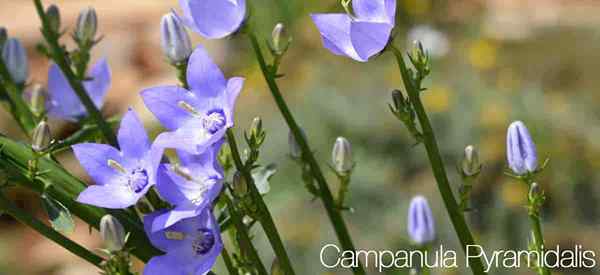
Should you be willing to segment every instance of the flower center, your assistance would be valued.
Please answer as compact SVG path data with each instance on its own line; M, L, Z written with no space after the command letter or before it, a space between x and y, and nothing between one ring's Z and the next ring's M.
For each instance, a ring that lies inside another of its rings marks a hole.
M208 112L202 119L202 124L203 128L207 130L210 134L214 134L225 126L226 120L223 110L219 109L215 109Z
M192 248L197 257L203 255L207 253L212 249L215 244L215 237L213 233L209 229L205 228L199 228L196 233L197 233L195 238L192 242Z
M148 184L148 176L146 170L141 168L136 168L136 169L132 171L129 175L128 180L128 185L131 190L136 193L138 193L142 191Z

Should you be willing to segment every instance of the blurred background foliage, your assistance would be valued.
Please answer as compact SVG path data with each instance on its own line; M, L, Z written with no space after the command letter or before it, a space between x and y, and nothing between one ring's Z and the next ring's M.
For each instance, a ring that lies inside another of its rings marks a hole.
M599 179L600 153L600 95L596 95L600 82L596 70L600 65L600 2L579 0L398 0L398 41L408 49L414 39L421 39L434 57L433 72L423 96L433 122L452 183L458 189L460 177L455 168L466 145L472 144L480 148L484 168L473 192L474 211L467 215L477 237L487 249L526 248L529 227L525 210L526 188L505 176L505 129L512 120L522 120L528 125L537 144L541 159L550 157L550 164L540 181L548 197L544 215L544 227L547 245L567 247L582 244L584 248L599 251L600 193ZM429 199L436 217L439 243L458 251L457 241L443 206L422 147L413 147L414 141L387 108L391 89L402 87L393 55L386 53L365 64L334 56L322 47L319 35L308 15L313 12L342 12L340 1L255 0L251 18L266 41L274 24L281 21L289 25L294 41L282 64L280 84L286 98L308 136L324 169L330 161L330 150L337 136L345 136L351 141L356 165L348 201L355 211L346 215L356 246L365 249L401 249L407 246L405 216L410 197L421 193ZM321 204L313 200L302 184L299 167L288 157L287 128L271 98L245 36L206 42L190 32L195 41L206 46L228 76L245 76L247 82L237 106L236 131L239 136L255 116L262 116L268 135L260 163L277 163L279 172L271 179L271 191L266 198L299 274L349 274L340 270L327 270L318 263L321 246L337 242ZM159 46L159 22L161 15L178 5L176 0L55 0L61 9L64 24L71 30L78 11L87 6L94 6L98 12L103 40L94 51L95 57L107 56L113 72L113 83L104 110L105 115L121 115L129 105L142 115L146 125L155 135L163 129L145 108L138 94L145 87L177 83L174 71L165 61ZM96 274L94 268L6 217L2 217L0 228L0 274ZM30 0L2 0L0 4L0 23L9 29L9 35L22 39L27 44L32 70L31 82L45 83L48 63L34 48L40 40L39 23ZM91 248L101 247L96 233L89 234L87 226L80 222L72 237ZM38 200L27 192L15 191L12 195L22 206L42 216ZM16 125L3 109L0 113L0 133L23 139ZM256 242L266 263L270 263L273 255L261 231L256 231ZM52 132L57 139L75 131L75 126L52 120ZM69 169L82 177L87 177L68 152L59 157ZM598 270L556 270L557 274L598 274ZM465 269L435 270L435 274L470 274ZM492 274L532 274L526 270L494 270ZM335 174L328 173L333 190L337 188ZM226 272L218 266L217 274ZM388 274L405 274L401 271Z

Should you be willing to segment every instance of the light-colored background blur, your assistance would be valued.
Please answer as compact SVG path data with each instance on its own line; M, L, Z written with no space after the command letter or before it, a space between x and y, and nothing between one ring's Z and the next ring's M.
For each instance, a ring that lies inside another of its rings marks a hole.
M399 0L400 37L406 37L406 45L416 37L424 38L435 57L432 75L424 95L453 184L457 187L460 180L454 168L465 145L476 144L481 150L484 168L474 191L475 212L469 218L478 239L488 248L526 248L528 226L524 204L526 189L503 176L505 128L514 119L526 121L537 143L540 158L551 157L550 167L540 181L547 193L548 201L544 214L547 244L568 247L578 244L600 252L598 237L600 217L600 138L600 77L600 2L579 0L464 0L446 1L424 0ZM340 1L255 0L256 8L252 20L256 20L265 40L276 21L288 22L295 41L283 62L282 70L287 76L279 81L284 94L305 130L324 169L330 157L330 147L339 134L352 141L356 165L348 203L357 210L346 218L358 248L399 250L406 246L405 214L410 196L420 193L428 197L436 215L439 241L447 247L459 249L430 172L423 148L411 146L413 142L401 124L394 119L387 107L390 90L401 87L399 76L391 54L385 54L364 65L335 55L322 48L319 36L308 15L312 12L341 11ZM255 115L263 118L268 135L260 163L278 163L279 171L272 180L272 191L266 198L299 274L338 274L320 267L318 255L321 246L336 241L320 202L314 201L302 186L299 169L287 155L287 129L267 90L245 37L206 42L190 32L195 41L206 46L228 76L245 76L247 82L237 106L236 131L239 135ZM141 115L154 136L162 129L143 105L138 94L141 89L155 85L176 83L174 72L164 61L159 45L159 21L162 14L177 6L176 0L57 0L52 2L60 5L64 26L70 30L79 10L90 5L97 8L103 40L94 50L94 57L107 56L113 72L113 81L104 110L107 115L120 114L130 105ZM96 274L94 268L7 217L2 217L0 225L0 274L54 274L69 275ZM28 49L32 71L31 81L45 83L48 63L34 48L41 39L38 29L39 22L30 0L1 0L0 5L0 25L7 27L10 35L23 39ZM79 223L73 238L94 249L101 246L96 232L89 236L86 224ZM43 217L38 201L28 192L15 192L12 196L25 208ZM2 109L0 113L0 132L21 139L18 129ZM73 131L73 126L53 120L51 129L58 139ZM269 264L273 256L261 231L256 234L264 261ZM79 175L85 176L68 152L60 158L66 166ZM561 270L562 274L598 274L598 270ZM469 274L464 270L437 270L437 274ZM337 188L335 177L328 173L333 190ZM498 272L494 274L514 274L519 272Z

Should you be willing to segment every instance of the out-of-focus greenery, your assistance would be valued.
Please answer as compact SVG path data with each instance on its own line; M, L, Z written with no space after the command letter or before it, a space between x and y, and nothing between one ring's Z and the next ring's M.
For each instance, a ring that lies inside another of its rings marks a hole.
M586 22L563 24L559 18L546 24L523 23L517 36L500 35L516 31L490 18L506 16L506 11L497 16L498 7L477 1L398 0L398 46L411 45L405 35L415 26L426 25L437 30L448 40L448 53L433 59L432 75L425 85L428 89L423 95L426 107L430 113L451 181L457 190L461 179L455 168L466 145L473 144L480 149L484 168L473 190L473 211L467 215L477 238L488 249L526 249L529 235L525 205L527 189L503 175L505 168L505 130L512 120L522 120L527 124L537 144L540 159L550 158L550 163L540 180L548 198L543 218L547 246L571 247L580 243L584 248L600 251L600 243L596 236L600 219L600 189L598 185L600 161L600 114L597 109L600 99L596 92L600 84L596 68L600 67L600 37L597 26ZM318 32L307 15L314 12L343 12L339 1L257 0L250 18L264 39L268 39L272 26L279 21L287 23L295 40L283 60L281 70L286 76L279 81L285 97L307 135L324 170L330 161L330 151L337 136L345 136L352 144L356 165L347 202L355 210L345 214L357 248L400 250L407 246L406 215L409 199L417 193L428 197L436 218L439 244L459 251L456 238L438 193L423 147L414 145L414 140L388 110L391 89L403 87L392 54L386 53L365 64L333 55L322 47ZM277 163L279 172L271 179L271 192L265 197L286 244L298 274L349 274L342 270L327 270L319 263L319 252L323 245L337 241L320 202L313 199L303 186L299 167L287 155L287 127L278 112L255 62L246 38L242 35L219 43L227 49L222 65L228 76L243 75L248 79L237 108L235 130L239 137L255 116L261 116L268 134L260 160L262 164ZM270 263L273 255L261 230L257 230L256 238L264 263ZM438 274L469 274L466 269L434 270ZM495 270L493 274L532 274L524 270ZM546 1L531 2L532 10L547 11ZM337 188L335 174L327 173L333 189ZM560 270L566 275L584 270ZM155 133L161 127L154 121ZM597 274L597 269L586 274Z

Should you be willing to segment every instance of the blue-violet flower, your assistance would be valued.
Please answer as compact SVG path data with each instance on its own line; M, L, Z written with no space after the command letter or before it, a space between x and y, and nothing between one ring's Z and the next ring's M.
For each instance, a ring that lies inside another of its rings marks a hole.
M216 39L225 37L237 31L245 20L246 12L246 0L180 0L180 5L183 11L182 19L187 26L197 33L208 39Z
M428 203L426 199L422 196L416 196L411 200L408 215L408 232L410 237L415 243L419 245L423 245L432 242L435 238L435 228L433 215Z
M535 172L538 164L536 147L525 124L520 121L514 121L509 127L507 133L507 158L510 169L517 175L522 175L528 172Z

